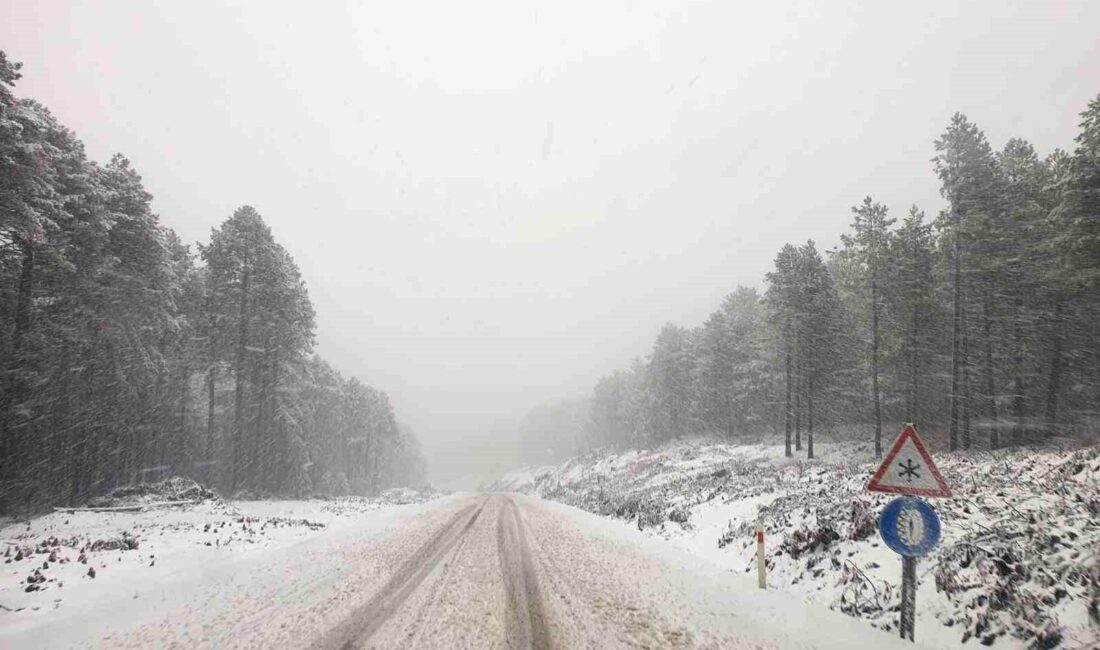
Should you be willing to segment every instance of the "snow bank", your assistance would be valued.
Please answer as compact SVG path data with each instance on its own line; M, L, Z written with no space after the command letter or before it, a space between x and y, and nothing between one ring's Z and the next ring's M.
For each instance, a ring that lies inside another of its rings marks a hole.
M218 495L212 490L203 486L191 479L180 477L172 477L159 482L124 486L115 489L106 495L93 498L87 503L87 507L120 508L167 502L191 501L195 502L216 499Z
M292 501L223 501L210 499L194 505L155 508L144 511L60 511L33 519L4 525L0 532L3 570L0 574L0 626L25 624L38 617L48 618L54 610L123 590L136 591L220 563L233 563L324 535L328 531L346 529L401 505L434 499L436 494L404 490L387 492L378 498L347 497L328 500ZM109 508L180 500L181 496L201 497L192 486L179 484L117 491L94 505Z
M731 445L693 440L656 449L582 457L555 467L519 470L502 478L494 488L529 493L621 519L723 567L746 572L755 570L753 530L758 520L766 528L770 585L866 620L877 628L895 630L900 595L900 560L877 536L877 516L890 497L863 490L876 466L870 445L856 442L816 443L817 460L785 459L781 445ZM944 540L936 552L920 561L917 638L949 648L966 641L997 647L1098 647L1100 639L1100 446L1076 450L957 452L935 456L955 496L933 501L944 522Z

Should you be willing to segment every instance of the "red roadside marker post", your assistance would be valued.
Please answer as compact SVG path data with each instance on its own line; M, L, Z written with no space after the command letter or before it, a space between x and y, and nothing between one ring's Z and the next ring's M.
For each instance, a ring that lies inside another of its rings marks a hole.
M899 628L901 637L915 642L916 558L931 551L939 542L941 531L939 519L929 504L915 497L950 497L950 490L928 453L912 424L907 424L897 439L867 486L868 490L900 495L885 507L879 521L879 530L886 544L902 556L902 597Z
M766 589L766 568L765 559L764 532L762 524L758 524L755 532L757 547L758 583L759 589Z

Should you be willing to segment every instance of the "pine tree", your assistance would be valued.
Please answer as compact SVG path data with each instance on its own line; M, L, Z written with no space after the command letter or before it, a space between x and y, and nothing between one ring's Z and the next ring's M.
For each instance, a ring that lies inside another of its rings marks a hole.
M821 397L830 398L834 388L829 376L840 367L840 322L838 310L840 304L831 275L813 241L809 240L798 249L799 258L796 270L802 290L803 305L801 313L802 344L801 348L805 378L807 448L807 459L814 459L815 397L820 404ZM816 414L820 425L820 412Z
M728 437L733 435L733 342L731 330L724 311L719 310L712 313L702 327L699 343L697 390L702 402L701 415L705 430L709 432L719 432Z
M1065 286L1083 291L1093 291L1100 287L1100 266L1096 262L1100 257L1100 94L1081 113L1080 132L1075 139L1077 146L1072 155L1067 159L1059 181L1060 199L1050 218L1058 227L1050 243L1051 247L1058 252L1056 273L1050 278Z
M967 257L977 245L975 233L989 230L999 217L998 190L998 173L992 150L982 132L962 114L956 113L944 133L935 143L936 152L935 167L942 184L941 193L950 203L950 235L952 239L952 301L954 313L952 323L952 367L951 410L949 434L950 448L955 450L959 445L960 404L964 407L961 415L964 422L969 420L969 401L959 394L970 391L968 362L964 344L967 336L966 305L969 298L964 276L973 274L975 269ZM986 368L988 375L992 373L991 353L992 339L985 327L987 345ZM987 325L991 317L988 300L982 300L982 321ZM990 395L991 423L995 430L996 418L994 396ZM969 446L969 426L963 426L963 446ZM988 274L979 278L988 284L994 280ZM982 295L988 297L990 292L986 291Z
M896 220L887 217L887 209L883 204L875 203L869 195L863 201L861 205L852 207L854 218L851 235L842 235L842 241L859 267L868 291L868 308L870 315L870 370L873 413L873 435L876 457L882 457L882 412L879 379L880 355L880 284L887 261L886 257L891 241L889 229Z
M277 389L285 374L286 363L301 363L313 342L314 314L298 270L284 249L275 242L259 214L252 207L244 206L212 233L210 244L199 248L206 265L210 297L210 320L215 324L211 350L228 352L227 362L234 376L234 393L229 488L232 493L242 486L270 488L274 478L291 461L289 440L283 424L285 419Z
M650 360L648 373L652 398L652 417L659 442L678 437L688 432L690 427L692 402L691 398L692 350L693 342L690 334L686 329L669 324L665 326L657 337Z
M777 324L778 332L778 342L784 367L785 387L784 425L785 435L785 456L792 457L792 426L795 415L795 406L792 401L792 395L795 391L796 376L793 372L794 359L798 345L798 311L801 298L796 274L799 256L798 250L788 243L777 254L774 264L775 269L767 274L766 278L768 283L767 298L773 316L772 322Z
M748 434L753 427L762 425L765 419L765 393L767 389L766 364L762 351L764 344L762 340L763 301L754 289L739 287L722 301L721 309L729 334L730 345L729 398L726 402L727 415L733 431L743 435Z
M1096 396L1100 391L1100 352L1096 343L1095 324L1100 318L1100 218L1100 96L1096 96L1081 114L1080 130L1073 153L1053 161L1057 203L1049 215L1047 227L1050 234L1044 247L1053 263L1043 276L1060 298L1056 304L1054 327L1058 328L1053 337L1046 403L1047 418L1051 425L1059 425L1061 400L1073 406L1087 418L1099 406ZM1071 380L1074 386L1072 391L1068 390Z
M413 439L398 432L395 415L385 394L342 377L320 360L309 358L314 326L313 309L296 265L252 209L242 207L200 250L205 266L196 269L190 249L158 221L137 170L120 154L103 166L87 159L81 142L40 104L13 96L20 68L0 51L0 512L25 511L56 503L76 503L122 484L154 480L175 473L214 482L212 458L231 456L223 481L231 488L303 496L327 485L349 492L348 474L356 475L360 494L403 479L392 467L422 468ZM346 399L349 384L361 386L353 404ZM369 444L353 449L352 436L362 434Z
M920 423L926 421L925 413L933 411L926 405L931 399L930 390L925 386L932 373L932 363L941 313L935 290L935 279L933 273L935 262L935 241L931 224L924 223L924 212L913 206L892 238L888 255L891 263L886 269L883 295L886 311L890 313L888 340L892 342L892 363L897 379L895 383L904 395L904 421Z
M994 254L994 269L1000 276L1003 288L998 297L1008 308L1005 318L1005 340L1007 372L1011 382L1009 406L1013 425L1013 440L1020 444L1031 438L1027 422L1034 420L1034 408L1029 405L1030 387L1039 383L1041 363L1032 352L1040 347L1042 338L1055 333L1042 331L1041 325L1043 309L1035 308L1050 301L1041 279L1042 269L1050 267L1041 245L1045 235L1044 224L1055 203L1055 194L1051 189L1054 179L1051 167L1039 158L1030 144L1020 139L1011 139L997 156L1003 184L1004 219L997 236L998 247ZM992 440L991 446L996 447L1000 441Z

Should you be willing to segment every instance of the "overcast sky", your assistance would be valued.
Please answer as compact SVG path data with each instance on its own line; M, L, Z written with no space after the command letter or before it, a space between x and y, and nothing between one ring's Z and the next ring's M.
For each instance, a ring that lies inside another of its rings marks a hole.
M539 402L584 394L598 377L645 353L664 321L695 325L738 283L759 287L779 246L811 237L830 249L850 222L849 207L869 193L899 216L914 202L933 215L942 204L931 165L932 142L958 110L981 125L996 148L1013 136L1027 137L1040 152L1071 147L1079 113L1100 90L1100 2L817 2L652 2L84 2L0 0L0 48L25 65L16 93L42 101L84 141L90 156L104 162L116 150L128 156L142 174L162 220L189 241L201 241L240 204L255 205L299 264L318 312L318 351L340 369L390 392L400 419L415 427L429 453L437 479L459 474L491 447L506 460L510 445L496 442L527 409Z

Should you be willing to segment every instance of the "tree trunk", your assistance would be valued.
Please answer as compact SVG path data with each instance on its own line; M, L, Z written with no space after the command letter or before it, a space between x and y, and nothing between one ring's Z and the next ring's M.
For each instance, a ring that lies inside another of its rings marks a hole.
M195 470L195 463L196 451L191 444L192 437L189 426L188 415L191 411L191 401L192 397L189 384L189 379L192 372L190 366L185 363L181 369L177 383L178 397L178 407L175 445L171 453L175 473L179 473L182 467L188 468L187 474L198 479Z
M788 350L785 355L786 379L785 421L785 457L792 457L792 379L792 363L790 350Z
M1063 314L1063 307L1061 299L1057 299L1053 311L1053 325L1051 333L1051 347L1050 366L1047 384L1044 417L1044 423L1048 437L1052 431L1057 431L1058 406L1061 388L1062 363L1062 338L1061 329Z
M919 361L918 352L916 345L916 329L915 325L911 325L909 332L909 388L906 403L906 423L915 423L917 419L918 381L918 365Z
M156 379L153 393L154 413L152 428L149 432L150 444L146 448L147 452L144 466L163 466L165 461L168 437L173 429L171 420L173 411L166 395L167 389L170 385L169 369L165 366L156 367ZM159 345L161 350L167 352L168 348L167 335L162 335ZM154 480L155 476L149 479Z
M265 369L264 359L253 358L250 363L251 374L249 384L251 393L246 416L246 451L244 463L248 470L245 480L245 485L254 489L263 487L267 469L267 456L270 451L267 447L270 443L269 432L264 429L263 408L266 397L264 381Z
M208 369L206 382L208 403L207 408L206 437L206 445L204 462L208 463L212 462L215 455L215 395L217 371L217 363L212 360ZM208 469L203 472L207 475ZM209 464L203 466L209 468Z
M21 446L18 442L16 428L11 420L15 418L14 405L18 402L17 393L23 392L17 380L18 370L21 364L23 338L30 327L36 255L32 244L24 241L21 245L23 254L17 291L13 329L9 348L0 368L3 372L0 378L0 428L0 482L14 481L17 477L19 463L22 459ZM3 496L0 500L0 505L11 503L10 489L2 489Z
M364 486L369 496L373 495L377 468L375 461L374 438L374 431L368 426L366 430L366 438L363 445L364 451L364 461L365 475Z
M235 399L233 445L233 461L231 487L230 495L237 491L242 472L241 461L244 425L243 416L245 382L244 377L246 362L246 344L248 335L249 297L249 272L247 268L242 271L241 294L239 305L239 317L235 375Z
M273 490L280 484L282 461L286 455L281 431L274 426L273 403L275 391L277 366L277 355L272 352L269 335L264 337L264 355L256 419L255 433L260 483Z
M290 446L290 430L281 424L276 414L278 403L280 372L279 354L272 354L270 365L270 374L268 396L267 417L268 425L271 429L279 432L279 437L282 447L282 458L279 462L276 474L277 481L279 476L289 477L295 474L289 471L290 465L294 459ZM298 491L305 486L295 485L290 487Z
M971 444L970 411L971 401L969 363L969 337L966 326L966 316L965 309L961 309L962 329L962 357L961 361L962 371L962 386L963 394L961 402L962 422L961 440L963 449L969 449Z
M65 487L66 480L72 470L72 459L69 452L74 440L72 433L75 418L73 417L74 403L79 394L78 374L67 370L73 366L73 346L66 344L61 349L59 368L66 369L60 379L59 393L61 397L60 408L52 409L51 416L55 424L51 454L52 463L50 469L52 473L51 483L49 487L52 499L56 501L67 498Z
M1013 317L1013 365L1014 377L1013 382L1012 415L1014 422L1014 429L1013 437L1016 444L1021 444L1030 437L1025 420L1026 416L1025 385L1023 352L1024 344L1021 324L1022 312L1024 308L1022 297L1018 293L1014 302Z
M807 373L807 455L807 459L814 459L814 453L813 421L814 371L812 353L810 354L810 367Z
M30 241L22 241L21 246L23 254L17 291L11 346L2 368L4 377L0 393L0 487L4 495L0 505L8 506L10 487L2 483L15 482L18 478L20 462L24 462L22 446L12 422L14 405L18 403L17 394L23 392L16 378L21 365L23 340L31 325L32 295L35 276L36 252Z
M983 331L985 359L984 366L986 396L990 420L989 443L991 449L998 449L1000 445L998 421L998 413L996 401L993 361L993 347L991 329L990 307L987 298L982 304Z
M952 211L954 224L953 233L953 244L952 297L953 305L952 328L952 374L950 400L949 443L950 450L958 450L959 442L959 426L960 406L959 401L960 389L959 382L961 369L960 364L960 354L962 331L962 315L960 277L960 245L959 220L956 211L953 207Z
M795 374L795 399L794 414L795 436L795 449L800 451L802 448L802 438L801 434L802 428L802 419L801 421L802 405L803 377L801 359L799 359L796 365Z
M92 472L98 465L100 430L91 422L91 418L82 417L74 436L75 443L68 451L74 469L70 482L70 502L78 502L85 491L86 486L91 483ZM95 387L101 379L92 365L82 375L83 385L81 389L83 404L96 404Z
M14 329L12 337L12 353L13 359L19 355L23 338L30 328L31 318L32 296L34 281L34 274L36 262L36 252L32 244L25 241L22 245L23 252L16 304L16 311L14 317Z
M880 397L878 365L879 339L879 329L877 299L877 271L872 268L871 295L872 329L872 386L874 410L874 438L876 458L881 458L882 452L881 434L882 430L882 419Z

